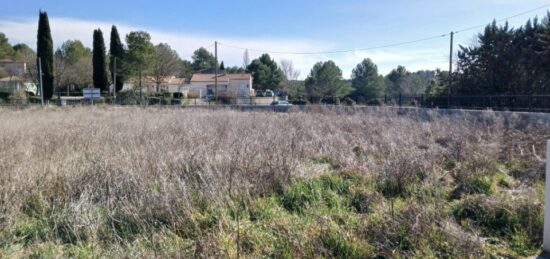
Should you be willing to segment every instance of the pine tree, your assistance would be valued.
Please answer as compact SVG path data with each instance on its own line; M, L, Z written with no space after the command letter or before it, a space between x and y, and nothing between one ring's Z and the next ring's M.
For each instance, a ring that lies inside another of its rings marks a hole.
M125 51L122 44L120 38L117 28L113 24L110 37L110 57L109 68L111 75L111 79L114 83L114 59L117 58L116 90L117 92L122 90L125 79L121 70L123 64Z
M107 88L108 84L106 68L105 44L104 43L103 35L100 29L96 29L98 30L94 30L93 37L93 77L94 87L100 88L102 92L108 90Z
M37 39L37 57L40 58L41 63L42 73L43 93L44 99L49 100L53 96L54 90L53 56L54 53L53 48L53 44L49 22L48 16L46 12L39 11L39 19Z

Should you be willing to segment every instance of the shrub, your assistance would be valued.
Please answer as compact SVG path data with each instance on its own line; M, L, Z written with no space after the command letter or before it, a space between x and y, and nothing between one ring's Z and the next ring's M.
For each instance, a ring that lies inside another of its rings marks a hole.
M118 104L123 105L137 105L139 102L139 95L134 92L136 91L130 90L126 90L118 92L117 93L116 99Z
M467 198L455 205L453 212L454 217L458 220L469 220L471 223L480 227L484 235L503 237L507 240L512 242L512 248L518 252L524 253L526 246L530 249L537 249L542 240L543 217L543 204L532 197L526 196L519 199L505 194L494 197L489 197L485 195L475 195Z

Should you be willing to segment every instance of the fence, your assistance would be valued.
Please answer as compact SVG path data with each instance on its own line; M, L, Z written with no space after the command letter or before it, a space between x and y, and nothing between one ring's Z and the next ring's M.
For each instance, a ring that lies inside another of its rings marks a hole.
M550 95L490 95L468 96L436 96L422 95L416 96L398 95L396 96L384 96L383 98L370 100L366 102L367 106L421 107L425 108L487 110L510 111L550 112ZM219 98L217 103L214 99L198 98L174 98L174 96L145 96L141 97L137 92L130 95L117 95L117 99L106 96L94 103L100 103L124 105L170 105L193 106L210 106L218 104L227 105L258 106L267 106L279 98L271 97ZM38 96L29 97L25 100L20 100L6 93L7 96L0 96L0 105L8 106L23 106L37 104L41 103ZM91 102L80 97L76 96L67 96L61 95L61 99L57 100L57 95L49 102L64 105L82 105L91 104ZM343 101L342 106L350 103Z
M430 108L448 108L471 109L484 109L499 110L522 111L545 112L550 112L550 95L491 95L469 96L430 96L426 95L414 96L399 95L391 97L385 95L383 103L387 105L404 106L412 106Z

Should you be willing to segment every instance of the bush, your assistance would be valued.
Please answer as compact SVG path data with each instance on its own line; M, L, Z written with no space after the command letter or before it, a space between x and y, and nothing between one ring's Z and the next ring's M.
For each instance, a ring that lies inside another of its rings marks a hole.
M28 103L27 94L24 90L19 90L21 91L14 91L12 95L9 97L10 101L10 103L18 105L26 104Z
M338 258L367 258L371 257L367 248L349 239L348 235L346 235L340 231L331 229L328 229L321 233L319 238L324 247L329 251L329 257Z
M148 104L150 105L154 105L161 104L161 97L156 97L152 96L154 97L148 97Z
M160 103L162 105L171 105L172 103L172 98L164 96L162 98L161 96Z
M117 93L116 99L118 104L123 105L135 105L139 104L139 95L134 92L136 91L130 90L125 90Z
M0 99L1 99L6 102L8 102L10 98L10 97L14 91L10 89L4 88L0 88Z
M453 213L454 217L458 220L468 220L468 222L479 227L482 231L483 235L503 237L513 244L511 248L517 253L527 255L526 247L530 249L537 249L542 240L542 233L544 217L542 202L538 202L528 195L519 199L516 197L512 197L507 194L503 194L496 197L492 197L484 195L476 195L468 197L454 206Z

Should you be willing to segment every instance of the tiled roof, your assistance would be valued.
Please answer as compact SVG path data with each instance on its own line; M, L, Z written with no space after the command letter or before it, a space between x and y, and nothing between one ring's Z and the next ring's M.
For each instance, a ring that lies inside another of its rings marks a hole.
M237 74L222 74L218 75L218 81L241 80L250 80L251 78L251 74L247 73L239 73ZM192 82L214 82L215 80L215 75L213 74L203 74L195 73L197 74L193 74L191 81Z

